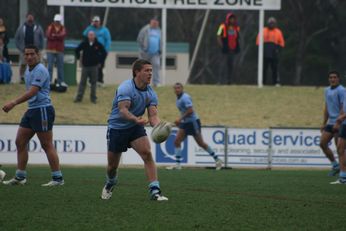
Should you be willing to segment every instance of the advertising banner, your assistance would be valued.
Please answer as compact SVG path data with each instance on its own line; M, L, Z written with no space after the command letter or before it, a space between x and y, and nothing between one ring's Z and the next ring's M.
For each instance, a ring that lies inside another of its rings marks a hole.
M116 7L139 8L156 8L179 9L215 9L224 10L231 9L254 10L281 10L281 0L47 0L48 5L65 6L92 7Z
M294 166L313 167L330 166L329 162L323 153L319 146L321 132L317 129L272 129L272 135L271 133L272 141L272 165L275 166L285 166L283 167ZM330 146L336 156L336 150L335 143L331 141Z
M227 162L229 166L234 166L259 167L268 167L269 155L270 133L268 129L249 129L229 128L227 138L227 148L228 152L227 157L228 162ZM226 141L226 136L220 136L219 140L220 142L224 140Z
M227 163L227 166L236 167L324 167L329 167L330 164L319 147L320 137L320 131L316 129L250 129L215 127L203 127L202 134L205 142L210 146L217 156ZM106 126L56 125L54 128L54 144L59 154L61 164L78 165L106 165L107 161L107 153ZM182 153L182 166L199 166L204 167L215 166L215 161L203 148L199 147L193 137L189 136L181 143ZM15 139L18 125L0 125L0 164L16 164L16 152ZM166 142L157 145L150 140L152 152L154 158L158 165L165 166L175 164L174 142L177 130L175 127ZM30 142L28 147L30 164L47 164L46 156L40 145L38 138L35 136ZM128 149L128 151L122 155L121 164L128 165L143 165L143 162L137 153L132 149ZM149 137L152 129L152 128L147 126L146 130ZM336 155L335 144L331 142L331 148Z

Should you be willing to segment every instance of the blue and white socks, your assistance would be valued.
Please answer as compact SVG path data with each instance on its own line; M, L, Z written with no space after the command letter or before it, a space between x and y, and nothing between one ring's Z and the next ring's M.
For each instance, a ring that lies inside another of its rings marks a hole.
M179 166L181 165L181 163L182 155L181 157L182 150L179 146L178 148L176 147L175 147L174 151L176 159L176 165Z
M116 175L112 177L109 177L107 174L106 178L106 182L105 185L107 190L111 190L113 186L115 186L117 184L118 178L117 180L117 175Z
M208 144L207 150L206 148L205 152L206 150L209 154L209 155L213 157L216 162L218 159L218 157L215 153Z
M161 194L160 186L159 181L155 180L157 181L152 181L149 185L149 192L151 197L152 197L157 194Z
M19 180L20 181L24 180L24 178L25 180L27 176L27 172L25 170L21 170L17 169L15 175L15 179Z
M55 181L59 182L63 181L63 176L61 171L59 170L57 171L53 171L51 172L52 180Z
M332 163L331 161L332 168L334 169L339 168L339 165L337 161L333 161Z
M346 180L346 172L342 171L340 171L339 176L340 178Z

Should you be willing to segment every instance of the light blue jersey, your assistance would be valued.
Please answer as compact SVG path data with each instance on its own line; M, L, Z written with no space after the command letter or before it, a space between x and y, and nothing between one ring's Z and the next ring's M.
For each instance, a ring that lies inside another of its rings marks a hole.
M160 30L158 29L150 29L149 32L149 43L148 50L147 52L152 55L157 54L159 53L160 49L160 43L161 37Z
M112 110L108 120L108 127L114 129L125 129L130 128L136 125L136 123L122 118L119 112L118 103L121 101L130 101L131 103L129 110L132 114L138 117L143 115L146 109L150 106L158 106L158 99L156 94L150 86L149 86L144 90L137 88L133 79L125 81L121 83L116 92L113 102Z
M193 107L192 98L187 93L183 92L182 95L178 96L176 101L176 105L181 114L181 116L184 115L188 108ZM197 114L194 111L192 114L186 117L181 121L182 123L191 122L196 120L199 118Z
M344 101L345 89L343 86L340 85L335 88L327 87L325 90L325 101L327 106L327 110L329 117L328 119L327 124L332 125L336 124L336 120L340 113L340 108L341 110Z
M37 94L28 100L28 105L29 109L30 109L49 106L51 105L51 100L49 95L50 89L50 77L48 71L44 65L40 63L35 66L33 70L30 71L28 66L26 69L24 76L25 76L25 80L26 90L30 90L31 86L36 86L40 88L40 89Z

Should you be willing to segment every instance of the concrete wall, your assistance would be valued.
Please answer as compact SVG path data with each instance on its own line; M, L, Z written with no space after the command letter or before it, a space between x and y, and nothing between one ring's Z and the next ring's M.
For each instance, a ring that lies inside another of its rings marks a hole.
M111 51L109 52L104 70L104 78L105 84L118 84L127 79L132 78L131 66L129 65L121 66L117 65L117 57L137 57L138 55L136 43L132 42L113 42ZM166 71L166 85L172 85L176 82L181 82L185 84L187 82L189 71L189 56L188 47L186 44L178 43L172 43L168 44L168 48L167 57L175 58L175 66L167 66ZM19 67L17 62L13 62L12 67L13 74L12 78L12 82L16 83L20 81L19 74ZM79 62L77 64L77 81L79 81L81 73L81 68ZM19 52L12 46L10 49L10 53L15 55ZM45 50L42 53L42 61L46 64L46 59ZM56 68L54 68L53 79L56 78ZM72 42L76 45L76 40ZM162 74L161 76L161 83L162 81Z

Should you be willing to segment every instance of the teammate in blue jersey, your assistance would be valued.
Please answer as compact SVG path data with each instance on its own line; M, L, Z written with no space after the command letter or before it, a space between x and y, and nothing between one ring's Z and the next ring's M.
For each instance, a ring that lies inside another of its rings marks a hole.
M326 88L324 93L325 97L325 103L323 115L323 122L321 128L321 137L320 146L325 155L329 160L331 162L332 168L328 175L330 176L334 176L339 173L340 170L338 162L336 161L333 153L329 146L330 141L334 138L335 143L337 146L337 141L338 133L333 130L333 126L334 126L338 117L343 106L344 97L345 93L345 88L340 85L340 78L339 73L335 71L331 71L328 75L329 81L330 86Z
M108 122L107 140L108 144L108 161L106 182L101 194L101 198L106 200L111 198L114 187L117 183L117 171L122 153L127 151L128 148L133 148L140 156L143 160L146 174L149 182L149 192L151 200L164 201L169 199L162 195L157 175L156 166L152 156L150 144L144 126L149 123L152 127L160 123L157 107L158 103L157 95L149 85L152 77L152 67L151 63L145 60L139 59L134 62L132 67L133 79L127 80L120 84L116 92ZM147 109L148 120L142 117Z
M329 183L332 184L346 184L346 151L345 153L346 147L346 97L344 97L343 102L342 108L339 115L333 128L334 131L339 131L338 139L337 144L337 149L339 161L339 169L340 167L339 177L336 181ZM338 76L340 75L336 72L334 73Z
M27 149L30 139L36 134L44 151L45 151L51 170L52 180L41 186L54 186L63 185L64 183L63 177L60 168L58 156L52 140L53 135L52 131L55 115L54 109L51 103L49 94L50 90L50 79L48 71L43 64L40 63L39 51L37 47L33 45L27 45L24 50L24 57L27 64L25 75L26 92L17 98L5 104L2 109L7 113L13 109L17 105L27 101L28 103L28 109L22 118L17 133L16 141L17 155L17 169L14 178L3 182L6 185L25 185L27 176L26 169L28 158L28 149Z
M176 83L174 86L174 91L177 97L176 104L177 107L180 112L180 116L175 122L179 129L176 135L176 138L174 142L175 148L176 165L168 167L169 170L176 169L181 170L181 142L185 139L187 135L192 135L199 146L201 147L213 157L215 161L217 170L221 170L223 162L218 157L208 144L205 143L202 137L201 130L201 125L200 120L193 108L192 100L190 96L183 91L183 85L180 83Z

